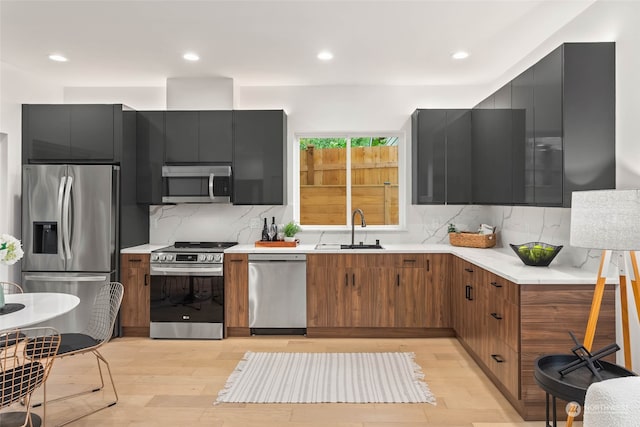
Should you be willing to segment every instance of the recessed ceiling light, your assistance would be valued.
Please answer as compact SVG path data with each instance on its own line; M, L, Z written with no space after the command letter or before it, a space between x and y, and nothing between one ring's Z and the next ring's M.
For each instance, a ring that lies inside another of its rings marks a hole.
M463 51L459 51L457 52L456 52L451 55L453 59L464 59L468 57L469 55L467 52Z
M185 53L183 56L184 59L190 61L198 61L200 58L197 54L192 52L187 52L189 53Z
M331 52L327 51L321 51L317 56L318 59L325 61L331 60L333 58L333 54Z
M61 55L57 54L51 54L50 56L49 54L49 59L54 61L61 62L67 62L68 60L67 58Z

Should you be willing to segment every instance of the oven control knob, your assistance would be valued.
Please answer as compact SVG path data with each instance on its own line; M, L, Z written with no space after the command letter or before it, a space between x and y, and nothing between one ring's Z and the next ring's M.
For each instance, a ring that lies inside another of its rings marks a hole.
M213 261L214 257L214 255L212 254L208 255L207 256L207 261L211 261L209 262Z
M218 262L222 262L223 256L222 254L215 254L214 259L214 261L220 263Z
M201 254L198 256L198 260L202 262L206 260L206 256L205 254Z
M164 255L160 255L159 258L160 261L164 261L166 260L166 256Z
M157 254L153 254L151 257L151 261L156 261L158 260L158 256Z
M168 261L172 261L174 257L173 256L172 254L168 254L166 257L167 262Z

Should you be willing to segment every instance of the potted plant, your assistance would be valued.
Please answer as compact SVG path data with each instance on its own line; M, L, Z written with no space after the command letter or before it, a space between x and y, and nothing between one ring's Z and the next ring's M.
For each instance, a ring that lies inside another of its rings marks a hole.
M294 235L300 231L301 231L301 227L296 223L293 221L291 221L285 225L283 229L284 237L285 235L284 240L290 242L294 241L295 240Z

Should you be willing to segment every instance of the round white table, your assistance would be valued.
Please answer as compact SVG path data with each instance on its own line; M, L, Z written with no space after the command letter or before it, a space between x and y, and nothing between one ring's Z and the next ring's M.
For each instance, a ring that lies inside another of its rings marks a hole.
M5 304L14 303L19 303L26 306L22 309L8 314L0 315L0 330L4 330L16 328L25 327L46 321L66 313L70 311L78 305L80 300L77 296L63 293L24 293L22 294L11 294L5 295Z
M70 311L78 305L80 300L77 296L69 294L59 293L24 293L22 294L11 294L5 295L5 304L16 303L24 305L24 308L14 312L0 315L0 331L26 327L46 321L66 313ZM0 425L14 426L21 425L24 421L26 416L24 412L10 412L0 414ZM31 416L32 425L37 427L41 425L41 420L39 416L32 413Z

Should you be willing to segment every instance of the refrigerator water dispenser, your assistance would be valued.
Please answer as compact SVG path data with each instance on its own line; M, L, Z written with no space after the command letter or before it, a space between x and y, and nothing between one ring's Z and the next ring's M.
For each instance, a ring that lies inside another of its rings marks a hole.
M33 252L43 254L57 254L58 243L57 222L33 222L33 234L34 238L33 247Z

